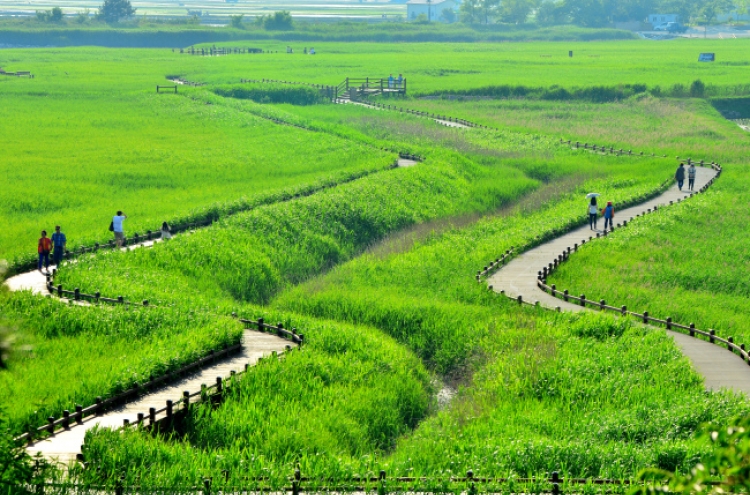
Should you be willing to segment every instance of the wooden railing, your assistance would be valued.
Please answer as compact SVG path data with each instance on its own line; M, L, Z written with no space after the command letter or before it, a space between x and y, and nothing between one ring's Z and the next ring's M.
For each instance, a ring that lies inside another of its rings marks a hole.
M703 336L711 343L724 346L730 351L738 355L750 366L750 348L744 344L737 344L731 336L724 338L718 337L713 329L703 330L696 328L694 323L685 324L677 323L670 317L663 319L656 318L650 315L647 310L640 313L628 310L627 305L617 306L608 305L604 299L598 301L587 299L585 295L575 296L570 294L568 290L558 290L555 284L548 285L546 279L565 261L569 260L571 255L587 242L584 238L580 244L574 243L572 247L569 246L550 263L537 272L537 286L544 291L567 302L573 302L583 307L592 307L597 309L635 317L646 323L662 325L668 330L678 329L692 337ZM495 260L490 262L481 269L477 271L476 280L482 282L483 277L487 277L506 264L514 252L512 248ZM718 173L697 191L690 194L687 199L693 195L705 192L721 174L723 169L717 162L711 162L709 166ZM520 304L539 306L539 302L526 300L520 295L512 299ZM610 232L628 226L635 218L631 218L613 226ZM659 206L655 206L636 216L636 218L660 211ZM588 242L601 237L607 237L608 231L590 236ZM701 159L698 163L703 167L706 162ZM488 290L494 290L493 286L489 285ZM562 311L558 305L554 310ZM693 163L689 157L686 163ZM500 291L500 295L506 295L504 291ZM672 184L672 178L667 181ZM678 203L684 200L677 199ZM675 203L671 200L670 205Z
M337 87L333 86L320 84L301 82L290 81L271 79L240 79L240 83L272 83L290 85L307 86L318 90L322 97L332 101L336 98L337 92Z
M190 81L177 76L171 76L166 78L178 84L188 86L194 87L198 87L205 86L206 83L200 82ZM177 89L174 85L174 93L177 93ZM160 88L172 88L172 86L167 87L163 86ZM160 86L157 86L157 94L159 91Z
M15 438L17 442L32 444L46 434L53 435L57 432L67 430L76 425L80 425L89 418L100 416L114 406L131 401L149 391L174 381L189 373L206 366L240 351L243 347L240 342L217 350L211 350L203 357L166 374L152 379L106 399L97 396L94 404L84 407L76 404L74 411L64 410L60 418L48 417L47 423ZM304 341L304 335L297 332L296 328L286 329L280 321L275 325L267 324L262 317L255 320L237 318L247 330L251 329L266 333L272 333L281 338L287 339L300 347ZM170 419L181 403L186 408L191 398L211 390L222 391L223 378L217 378L217 382L209 387L202 387L200 391L182 393L184 397L176 402L166 401L165 407L159 410L149 409L148 416L154 425L157 414L166 413L165 418ZM138 414L136 424L142 424L147 414ZM286 349L291 351L291 346L287 345ZM244 372L250 368L247 363ZM129 426L127 419L123 426ZM274 350L272 356L278 355ZM238 318L233 312L232 317ZM234 376L232 371L230 379Z
M10 76L21 77L34 78L34 75L28 71L7 72L0 70L0 76Z
M384 104L376 102L360 102L360 104L383 110L393 111L446 122L456 123L466 127L472 127L490 129L490 127L478 124L467 120L445 115L409 109L393 104Z
M303 493L349 493L356 492L386 494L391 493L463 493L467 495L476 495L481 492L488 493L512 493L519 488L533 486L527 493L545 493L551 495L560 495L564 493L581 493L581 486L637 486L647 484L643 481L627 479L561 477L557 470L546 476L536 477L508 477L476 476L471 468L464 476L427 477L423 476L388 476L386 470L380 470L377 475L336 477L315 477L303 476L298 466L291 476L286 477L286 486L273 486L268 476L254 477L244 476L239 478L239 485L214 484L213 478L204 478L200 486L161 487L132 485L126 485L124 475L107 484L46 483L30 487L36 493L44 493L46 488L63 489L75 493L94 493L104 495L122 495L126 493L169 493L175 491L208 495L212 493L281 492L296 495ZM703 482L708 486L718 486L726 482L718 480ZM229 479L231 472L224 470L224 478Z
M237 54L253 54L272 53L259 48L245 47L217 47L201 48L197 49L193 47L186 48L172 49L172 53L179 49L179 53L202 56L211 56Z

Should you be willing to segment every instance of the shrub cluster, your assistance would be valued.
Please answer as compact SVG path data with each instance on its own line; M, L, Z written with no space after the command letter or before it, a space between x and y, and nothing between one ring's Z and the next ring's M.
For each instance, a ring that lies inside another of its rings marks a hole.
M242 99L249 99L259 103L285 103L297 105L311 105L323 102L324 98L319 91L313 88L305 86L295 86L267 83L249 85L233 85L217 87L213 90L218 96Z

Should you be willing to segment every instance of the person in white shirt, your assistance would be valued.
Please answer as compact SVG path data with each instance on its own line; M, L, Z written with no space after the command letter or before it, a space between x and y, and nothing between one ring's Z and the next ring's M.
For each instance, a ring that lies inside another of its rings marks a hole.
M588 209L589 218L590 230L596 230L597 225L598 213L598 207L596 197L592 197L589 204Z
M112 222L113 230L117 247L122 247L125 238L124 234L123 223L127 216L121 211L117 211L117 214L113 217Z

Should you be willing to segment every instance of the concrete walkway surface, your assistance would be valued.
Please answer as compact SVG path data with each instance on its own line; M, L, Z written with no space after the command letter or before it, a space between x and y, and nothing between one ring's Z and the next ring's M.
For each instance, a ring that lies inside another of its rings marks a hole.
M524 301L532 303L537 301L543 306L554 309L558 307L566 311L576 311L591 310L552 296L537 287L538 272L544 268L566 249L596 236L596 232L586 226L581 227L519 255L488 278L487 283L497 292L504 291L505 295L514 299L521 295ZM707 389L714 390L726 388L745 393L750 397L750 367L737 355L717 345L675 331L667 331L681 350L691 361L696 371L702 375ZM661 207L689 196L689 191L679 191L676 184L659 196L636 206L618 211L616 205L615 224L624 220L628 221L654 207ZM708 183L716 174L712 168L698 167L694 189L698 190ZM582 197L581 206L583 211L586 207L586 200ZM599 218L598 228L603 228L603 218ZM588 293L586 299L593 298ZM659 331L667 330L653 328Z

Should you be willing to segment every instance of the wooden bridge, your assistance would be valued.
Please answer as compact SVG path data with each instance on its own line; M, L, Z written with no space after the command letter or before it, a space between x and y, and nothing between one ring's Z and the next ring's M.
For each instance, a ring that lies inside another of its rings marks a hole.
M407 83L406 79L391 81L385 78L347 78L338 85L334 86L303 82L281 80L262 78L264 79L243 79L239 82L246 83L273 83L291 85L299 85L308 86L319 90L322 96L334 102L339 100L352 101L358 101L371 96L387 95L388 96L406 96L407 88Z
M335 96L336 99L346 99L354 101L372 96L386 95L389 96L406 96L407 90L407 83L406 79L399 80L391 80L384 78L347 78L336 87Z

